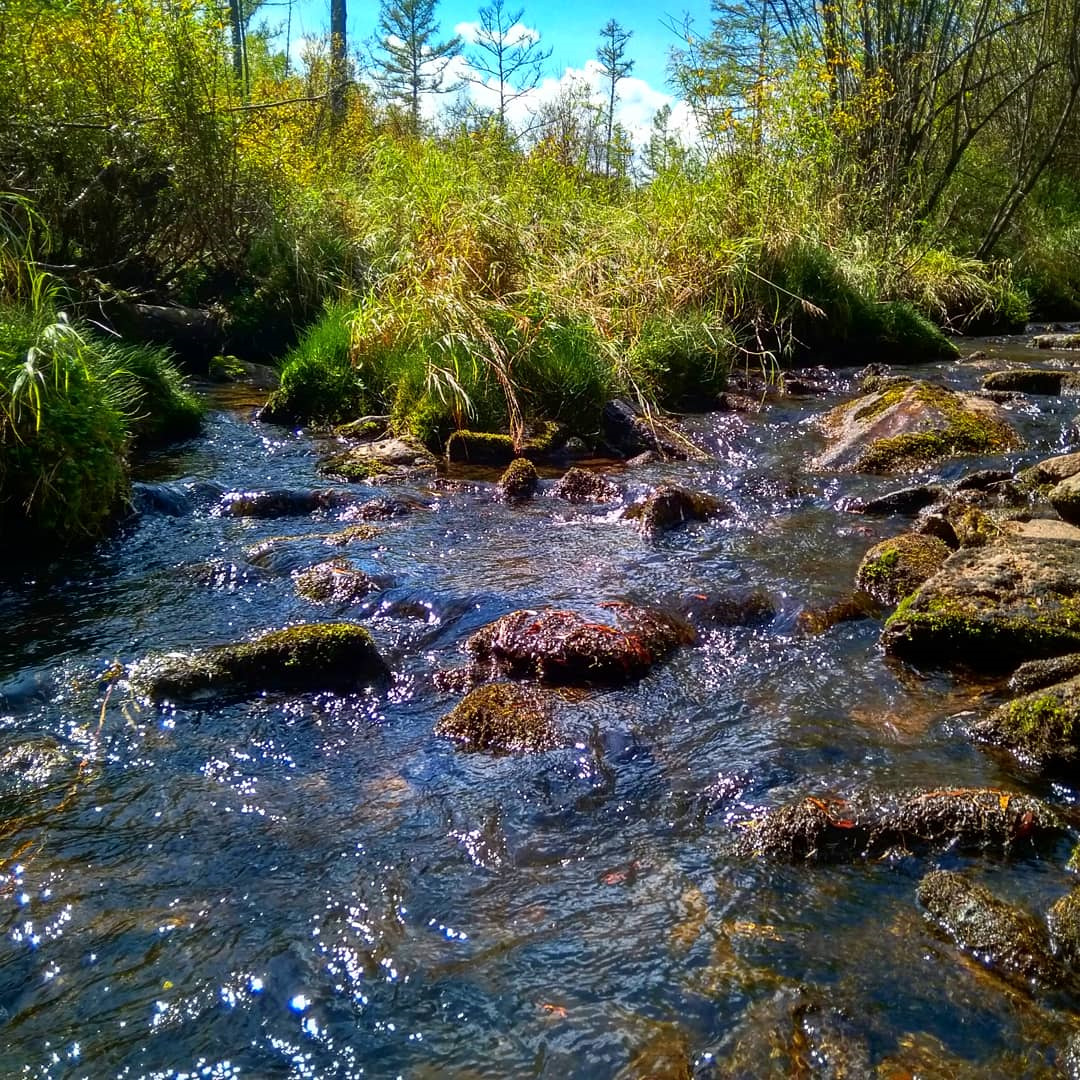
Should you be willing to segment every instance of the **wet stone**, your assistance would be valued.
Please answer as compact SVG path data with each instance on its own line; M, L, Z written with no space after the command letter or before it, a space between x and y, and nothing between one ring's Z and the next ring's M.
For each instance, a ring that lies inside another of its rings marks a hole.
M605 605L619 625L589 620L579 613L564 610L514 611L475 633L465 644L475 666L488 673L569 684L624 683L640 678L681 644L692 642L694 634L690 626L661 612L619 604Z
M619 489L609 480L601 474L573 466L566 472L552 488L552 495L576 504L591 503L603 503L615 501L620 497Z
M524 458L516 458L507 468L498 481L498 487L501 497L507 500L525 500L534 494L537 488L539 480L536 470L532 463Z
M1061 683L1036 690L997 708L988 716L971 725L971 734L976 740L1005 750L1030 767L1055 774L1074 776L1080 761L1080 675Z
M1052 987L1060 977L1060 970L1051 954L1050 942L1042 925L1029 915L1001 900L983 886L954 871L937 870L926 875L919 884L916 895L928 918L942 930L963 950L973 954L983 963L1001 974L1021 982Z
M818 607L807 608L800 612L797 619L797 627L804 633L815 635L826 633L835 626L844 623L880 617L881 612L880 605L873 597L863 591L856 591L830 604Z
M1080 652L1043 660L1030 661L1020 665L1009 679L1008 688L1016 693L1025 694L1069 680L1080 674Z
M809 797L746 822L734 847L743 856L772 858L783 861L836 862L883 855L891 851L957 850L1010 852L1061 835L1061 822L1047 805L1029 796L992 789L971 789L890 793L866 792L845 799L834 796Z
M944 567L899 607L884 627L882 642L888 654L945 668L963 665L992 670L1009 670L1030 659L1039 659L1080 651L1080 549L1069 543L1012 536L982 547L966 548L954 554Z
M940 501L945 496L945 489L936 485L921 485L910 487L906 487L866 501L854 500L845 504L843 509L870 516L886 516L895 514L909 516L913 516L923 509Z
M1073 392L1080 388L1080 378L1075 374L1060 370L1028 369L1012 369L988 374L983 380L983 389L990 391L1014 391L1026 394L1054 396L1066 392Z
M683 599L679 606L680 612L694 625L702 628L717 627L748 627L765 625L775 618L777 611L776 605L765 590L756 588L722 590L715 592L693 594Z
M434 733L453 739L463 750L496 753L543 752L559 744L558 732L554 722L550 702L535 688L512 683L493 683L473 688L460 703L437 723Z
M386 496L369 500L362 503L349 505L339 518L340 522L361 522L385 520L405 516L426 508L419 500L402 497L390 497Z
M601 423L603 437L609 447L622 457L631 459L646 452L652 452L663 458L685 459L688 455L688 448L671 425L657 417L645 417L640 411L623 400L616 399L607 403L603 409Z
M292 577L298 595L312 603L324 605L345 606L357 603L380 587L376 581L343 558L320 563L308 569L295 572Z
M907 533L878 543L867 552L857 570L856 585L883 605L896 604L939 570L951 554L950 548L941 540L935 537L914 533Z
M306 516L316 512L346 506L355 501L355 497L348 492L336 489L318 490L301 490L279 489L265 491L233 492L225 494L220 505L221 512L225 515L235 517L249 517L263 519L294 516Z
M222 645L188 654L157 654L134 664L129 675L134 692L155 702L170 701L184 703L212 700L242 699L266 692L350 691L385 680L390 675L367 630L348 623L305 624L266 633L249 642Z
M1047 915L1047 922L1051 941L1055 956L1075 969L1080 967L1080 888L1076 888L1060 899L1052 906Z
M1051 489L1048 496L1050 502L1054 509L1065 522L1074 525L1080 525L1080 474L1076 474L1063 480Z
M663 485L627 508L623 515L626 519L637 521L642 535L652 535L672 529L690 521L702 521L729 513L731 509L721 499L705 493L692 491L675 485Z
M1019 472L1016 478L1018 482L1027 487L1040 487L1053 486L1080 472L1080 452L1053 456Z
M883 474L910 471L959 455L994 453L1018 447L1022 442L996 405L973 395L960 393L930 383L904 380L885 386L830 411L821 422L830 444L811 464L813 468Z

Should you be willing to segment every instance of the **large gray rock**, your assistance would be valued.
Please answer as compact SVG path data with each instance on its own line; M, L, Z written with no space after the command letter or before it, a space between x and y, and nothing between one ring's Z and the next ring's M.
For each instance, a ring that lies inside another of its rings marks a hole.
M884 628L882 640L888 654L945 668L964 665L1003 672L1010 671L1022 662L1080 651L1080 546L1068 541L1010 536L983 547L965 548L951 556L940 570L899 607Z
M985 399L925 382L901 381L832 409L821 421L830 445L812 461L813 468L880 474L911 471L957 455L995 453L1021 446L1021 440L996 404Z

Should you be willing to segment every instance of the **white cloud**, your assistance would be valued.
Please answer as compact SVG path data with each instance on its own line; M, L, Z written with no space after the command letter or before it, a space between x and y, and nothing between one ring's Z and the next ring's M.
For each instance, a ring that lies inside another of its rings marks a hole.
M534 41L539 41L541 35L538 31L519 22L509 27L503 40L507 46L512 47ZM480 35L481 27L479 22L459 22L454 28L454 33L459 36L468 44L474 44Z

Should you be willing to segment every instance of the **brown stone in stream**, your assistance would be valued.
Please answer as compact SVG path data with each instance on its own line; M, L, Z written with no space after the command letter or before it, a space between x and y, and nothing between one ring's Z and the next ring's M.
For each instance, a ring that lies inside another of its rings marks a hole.
M552 495L574 503L601 503L614 501L620 497L619 489L609 480L600 474L577 467L573 467L568 470L552 488Z
M549 701L534 688L511 683L493 683L472 689L462 701L436 724L435 733L455 740L463 750L494 753L539 752L555 747L559 741Z
M568 684L623 683L640 678L681 644L692 642L695 633L687 624L664 613L623 604L604 605L615 615L618 625L591 620L578 613L564 610L516 611L504 616L475 633L465 645L476 666L492 674L503 673L516 677L535 677L547 682Z
M1050 942L1043 926L1031 916L999 899L983 886L956 872L937 869L926 875L918 885L917 896L928 917L962 949L999 973L1022 983L1051 987L1061 979L1061 969L1052 956Z

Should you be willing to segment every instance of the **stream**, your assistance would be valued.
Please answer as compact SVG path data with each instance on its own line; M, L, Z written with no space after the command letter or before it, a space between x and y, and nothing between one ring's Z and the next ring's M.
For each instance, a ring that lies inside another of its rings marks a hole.
M1012 860L946 855L802 867L732 857L730 836L753 812L806 796L881 787L1005 787L1069 807L1080 789L1031 779L956 734L956 716L1001 702L1000 685L887 662L878 644L881 619L844 622L817 636L800 630L799 613L845 598L868 547L909 527L908 518L847 514L841 500L885 493L910 480L810 473L804 463L823 443L814 418L855 392L854 369L835 370L831 395L778 398L757 414L714 413L686 420L714 460L607 468L630 498L666 481L722 496L733 513L646 539L611 506L575 506L544 494L516 506L493 498L495 471L366 492L417 502L413 512L374 522L375 536L339 550L325 546L343 511L261 520L221 513L228 491L324 488L318 440L254 421L251 390L207 387L211 408L203 437L144 457L136 471L136 514L111 541L20 575L0 591L0 1076L166 1078L910 1076L1057 1076L1072 1021L995 982L938 934L919 912L914 887L932 865L973 869L998 895L1040 913L1072 886L1068 848ZM737 586L764 588L779 610L767 626L714 629L631 686L575 693L567 708L566 746L547 753L503 756L464 753L432 730L462 695L435 687L433 671L462 664L465 638L507 611L552 606L584 611L610 600L669 606L685 595ZM147 653L237 641L269 628L339 618L367 625L394 674L392 686L351 695L273 695L211 708L150 708L132 699L116 671ZM1016 467L1080 446L1075 397L1031 397L1004 406L1028 447L999 457L955 459L920 476L952 481L979 467ZM298 598L289 573L341 554L384 586L360 604L335 611ZM761 1061L800 1001L819 1019L800 1072L731 1063ZM956 388L976 389L986 367L953 361L914 370ZM1045 361L1018 338L965 342L999 357ZM244 557L251 545L281 534L297 538L255 564Z

